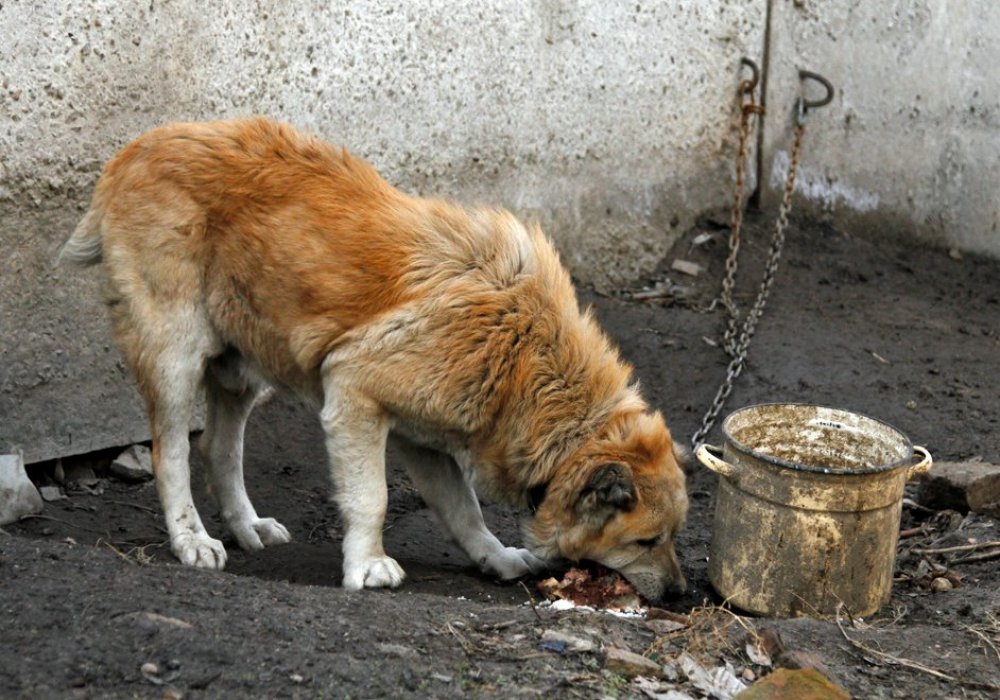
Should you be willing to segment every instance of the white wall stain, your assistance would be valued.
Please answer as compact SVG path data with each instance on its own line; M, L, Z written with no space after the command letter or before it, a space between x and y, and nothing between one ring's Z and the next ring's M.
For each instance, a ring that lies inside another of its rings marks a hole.
M825 210L832 210L839 205L845 205L857 212L869 212L877 209L880 201L878 193L856 188L839 181L835 181L814 170L800 165L796 175L795 192L813 201L820 203ZM780 150L774 154L770 180L770 187L780 190L784 188L789 168L790 159L788 151Z

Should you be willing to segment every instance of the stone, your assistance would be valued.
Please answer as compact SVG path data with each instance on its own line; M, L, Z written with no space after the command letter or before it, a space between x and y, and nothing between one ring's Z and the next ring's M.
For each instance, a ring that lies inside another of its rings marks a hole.
M682 273L689 276L696 277L701 274L704 268L700 265L694 262L681 259L675 259L671 265L671 269Z
M132 483L138 483L152 479L154 475L152 465L151 453L148 447L136 444L131 446L121 453L111 464L109 470L111 474L120 479Z
M951 509L963 513L971 511L992 517L1000 517L1000 465L979 461L968 461L964 462L939 462L934 464L931 470L921 481L918 493L918 500L923 506L937 510Z
M766 676L747 689L734 696L734 700L851 700L849 693L815 669L787 669L781 668Z
M596 650L596 646L592 641L555 630L545 630L542 635L542 644L549 644L546 648L550 650L556 651L561 648L558 653L575 652L588 652Z
M61 487L53 485L39 487L38 491L42 499L47 502L62 500L67 498Z
M605 652L605 668L629 678L640 676L653 677L660 677L662 673L661 665L632 651L616 647L606 647Z
M5 454L0 456L0 526L12 523L25 516L39 513L43 510L44 504L41 495L29 478L25 470L23 460L20 454Z

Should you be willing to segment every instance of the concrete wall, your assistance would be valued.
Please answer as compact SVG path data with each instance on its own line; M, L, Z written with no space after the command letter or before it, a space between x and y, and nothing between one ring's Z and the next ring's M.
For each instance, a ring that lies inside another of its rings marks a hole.
M0 4L0 287L0 451L19 446L28 462L143 438L147 434L140 405L110 340L94 273L52 268L55 253L82 213L102 163L129 140L159 123L260 113L277 116L350 146L405 190L506 206L545 225L578 279L608 285L625 281L652 267L699 212L727 204L731 163L728 127L739 56L760 52L765 7L761 1L679 2L564 0L453 2L442 0L328 2L151 0L143 3L102 0L3 0Z
M829 219L847 229L866 229L878 235L910 235L933 244L1000 256L1000 5L993 0L895 0L883 2L775 0L772 21L764 179L770 195L765 201L777 201L787 168L792 104L799 91L797 69L803 68L822 73L837 85L834 103L809 115L795 207Z
M1000 256L1000 6L991 0L894 0L876 3L831 0L721 0L714 2L561 0L456 2L419 0L403 3L256 0L204 3L191 0L0 0L0 306L0 450L20 447L29 462L146 437L140 404L110 341L94 273L52 268L55 253L78 219L104 161L133 137L162 122L262 113L277 116L352 147L404 190L505 206L544 224L579 281L615 286L651 268L700 212L729 206L732 167L731 120L739 57L763 58L765 18L771 10L768 83L762 177L764 205L773 207L787 166L793 103L800 91L798 68L824 73L838 88L833 104L809 116L795 209L840 225Z

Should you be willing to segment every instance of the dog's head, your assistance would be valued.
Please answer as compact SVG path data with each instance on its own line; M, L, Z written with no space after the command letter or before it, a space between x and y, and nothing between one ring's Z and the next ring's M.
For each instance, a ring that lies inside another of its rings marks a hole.
M526 539L536 555L548 559L591 560L621 572L647 600L660 600L666 593L683 593L686 584L674 550L674 539L685 519L688 506L684 474L678 463L681 457L660 414L631 412L614 418L607 429L592 438L558 469L526 530Z

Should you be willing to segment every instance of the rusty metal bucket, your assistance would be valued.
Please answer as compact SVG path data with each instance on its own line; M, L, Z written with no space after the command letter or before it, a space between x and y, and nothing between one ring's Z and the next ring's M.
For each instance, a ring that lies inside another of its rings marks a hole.
M848 411L806 404L769 404L746 407L732 414L723 422L724 448L701 445L696 452L700 462L720 476L709 563L710 583L732 604L747 611L777 617L833 615L842 603L847 613L862 617L874 613L890 599L904 488L906 481L930 469L933 460L925 448L913 446L907 437L884 422Z

